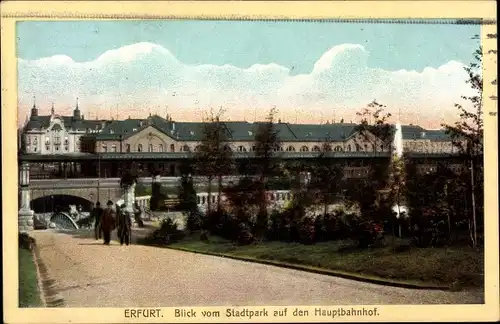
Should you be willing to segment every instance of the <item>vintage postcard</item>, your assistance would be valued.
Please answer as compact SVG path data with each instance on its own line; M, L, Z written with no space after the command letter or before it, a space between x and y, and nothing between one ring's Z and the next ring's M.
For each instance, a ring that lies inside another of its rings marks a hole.
M2 5L2 136L4 271L4 319L6 323L263 322L482 321L499 319L497 129L497 89L496 6L495 1L455 2L174 2L7 2Z

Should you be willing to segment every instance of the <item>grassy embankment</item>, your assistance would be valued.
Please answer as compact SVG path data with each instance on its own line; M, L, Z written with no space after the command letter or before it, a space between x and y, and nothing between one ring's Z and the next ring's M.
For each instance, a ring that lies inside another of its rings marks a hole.
M483 283L484 264L482 251L475 251L466 247L436 248L413 248L400 252L396 252L389 246L380 248L362 249L355 248L355 243L347 241L335 241L323 242L312 245L305 245L296 243L274 242L266 242L245 246L239 246L227 240L211 236L208 243L200 241L199 234L193 234L176 243L172 243L167 247L184 249L195 252L205 252L256 260L264 260L328 270L346 275L353 275L363 279L382 279L388 282L393 282L446 287L454 286L471 287L481 287Z
M34 254L27 249L19 248L19 307L42 307L42 302L40 296L36 266L34 260Z

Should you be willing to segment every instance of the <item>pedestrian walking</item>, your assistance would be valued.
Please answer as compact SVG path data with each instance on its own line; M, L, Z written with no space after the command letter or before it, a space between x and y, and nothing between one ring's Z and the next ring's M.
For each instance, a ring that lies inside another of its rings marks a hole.
M124 209L126 208L120 208L120 212L118 215L118 236L120 240L120 245L124 244L129 245L131 240L131 216L129 212Z
M95 240L101 239L102 235L101 225L101 221L103 210L104 209L100 207L100 203L98 200L95 207L92 211L92 216L95 222L94 225Z
M101 221L101 228L104 239L104 244L108 245L110 244L111 236L111 232L114 228L114 227L116 220L116 213L114 209L112 208L113 204L113 203L110 199L107 203L107 207L104 210L102 214Z

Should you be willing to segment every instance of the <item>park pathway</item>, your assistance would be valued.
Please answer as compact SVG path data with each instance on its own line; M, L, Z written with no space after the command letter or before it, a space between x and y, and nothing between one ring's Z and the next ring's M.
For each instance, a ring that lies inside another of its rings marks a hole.
M73 233L60 233L49 230L33 232L42 258L52 279L56 281L56 288L65 301L66 307L127 307L214 306L303 305L398 304L482 303L482 298L480 292L449 292L414 290L382 286L265 265L252 263L161 248L137 245L121 246L117 243L116 236L109 247L91 238L91 232L85 230Z

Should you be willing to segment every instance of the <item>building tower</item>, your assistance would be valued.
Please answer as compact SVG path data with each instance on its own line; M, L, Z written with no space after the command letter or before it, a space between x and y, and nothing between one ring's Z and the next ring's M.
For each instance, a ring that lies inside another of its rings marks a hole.
M76 120L80 120L81 118L81 114L79 108L78 101L78 97L76 101L76 106L73 112L73 119Z
M32 120L37 118L38 116L38 108L36 107L36 103L35 96L33 96L33 106L31 110L31 112L30 119Z

